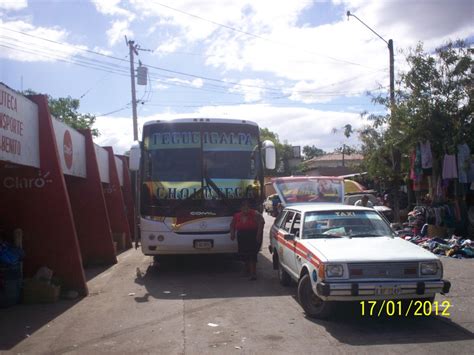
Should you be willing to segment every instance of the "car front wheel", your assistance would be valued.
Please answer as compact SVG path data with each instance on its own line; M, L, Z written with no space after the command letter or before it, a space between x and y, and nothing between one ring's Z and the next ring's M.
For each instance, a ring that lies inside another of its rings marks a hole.
M306 274L299 279L298 288L298 299L307 316L313 318L317 318L322 319L327 318L330 314L332 310L332 303L321 299L313 292L311 284L310 276Z

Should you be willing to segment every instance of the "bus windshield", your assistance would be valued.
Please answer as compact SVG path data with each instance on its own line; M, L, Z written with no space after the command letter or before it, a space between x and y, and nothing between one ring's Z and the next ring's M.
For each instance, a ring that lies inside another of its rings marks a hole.
M144 126L143 148L142 187L141 200L142 214L153 216L172 216L202 208L215 211L216 215L233 213L244 198L254 199L256 205L261 199L261 188L262 168L259 147L258 126L248 124L189 122L164 122Z

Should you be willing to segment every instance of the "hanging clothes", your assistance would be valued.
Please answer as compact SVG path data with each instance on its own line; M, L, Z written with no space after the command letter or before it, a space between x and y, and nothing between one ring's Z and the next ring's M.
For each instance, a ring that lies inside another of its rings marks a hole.
M473 182L474 184L474 159L471 159L470 168L468 175L468 180L469 182Z
M470 156L470 150L468 145L464 143L465 144L458 145L457 147L458 151L457 156L458 172L459 182L462 183L466 183L470 182L468 174L469 174L471 165Z
M456 178L458 177L457 173L456 164L456 159L455 155L445 154L443 162L442 178L445 179L451 179Z
M410 157L410 179L412 180L416 180L415 165L416 154L416 150L414 148L411 152Z
M431 146L429 141L425 141L425 142L420 143L421 157L421 164L423 169L428 169L432 168L432 155Z
M443 191L441 181L442 180L441 177L438 177L436 182L435 195L435 199L440 199L443 195Z
M418 180L421 180L423 176L422 163L422 156L420 146L421 145L417 144L416 147L415 167L415 173Z

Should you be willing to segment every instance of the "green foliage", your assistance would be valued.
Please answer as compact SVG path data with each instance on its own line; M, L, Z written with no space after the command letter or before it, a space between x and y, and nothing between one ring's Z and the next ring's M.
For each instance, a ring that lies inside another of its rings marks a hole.
M83 114L78 112L80 102L78 99L74 99L69 96L64 98L54 98L48 95L48 102L51 115L57 119L76 129L91 129L92 134L95 138L99 136L99 131L92 127L94 124L96 119L95 115L89 114ZM24 95L34 95L39 94L30 89L29 89L23 92Z
M340 147L338 147L334 149L334 153L338 153L340 154L344 153L345 155L349 155L357 153L359 153L360 150L356 147L354 146L344 144Z
M304 146L302 151L304 156L304 159L307 160L326 154L327 153L323 150L319 148L318 148L314 145L311 146L307 145L305 146Z
M402 174L408 175L408 156L416 143L429 140L433 151L434 175L440 172L442 158L445 153L455 153L456 145L466 142L473 151L474 145L473 102L472 77L471 68L473 67L472 50L465 42L458 41L449 43L431 53L425 52L421 44L407 52L406 57L409 70L401 75L397 84L396 103L391 114L373 115L367 117L374 123L359 132L367 171L371 177L392 181L398 177L394 177L391 152L394 147L402 153ZM390 104L388 97L374 97L373 102L385 105L389 112Z
M276 170L266 170L265 173L266 176L282 176L291 175L291 170L289 164L289 160L293 158L293 153L292 146L286 142L281 142L277 134L271 131L267 128L260 128L260 141L269 140L274 143L276 151Z

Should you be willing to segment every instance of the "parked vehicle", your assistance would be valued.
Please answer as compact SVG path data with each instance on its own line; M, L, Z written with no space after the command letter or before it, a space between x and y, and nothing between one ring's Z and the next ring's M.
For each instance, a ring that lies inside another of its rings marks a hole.
M371 202L373 206L372 208L378 212L382 214L391 222L393 221L393 213L391 208L382 204L372 193L368 192L362 192L354 194L349 194L345 195L344 199L344 203L348 205L355 205L356 202L362 199L363 196L367 196L369 201Z
M273 143L269 141L260 142L258 125L250 121L242 120L208 119L179 119L168 121L152 121L144 124L142 142L132 147L130 157L130 170L139 171L139 213L140 240L143 254L154 256L188 254L237 253L237 242L229 239L230 225L233 214L239 210L243 199L248 200L253 208L258 208L262 205L264 193L263 183L264 168L275 169L275 151Z
M266 198L263 204L263 207L266 213L267 212L268 214L272 214L276 211L273 210L281 203L279 196L278 198L278 194L272 194Z
M322 318L329 316L337 302L346 301L377 300L421 300L425 302L433 302L436 293L449 293L450 282L443 280L443 269L440 260L432 253L414 244L395 236L386 220L372 208L343 205L342 203L292 203L286 198L281 198L285 208L276 220L270 231L271 249L273 256L273 266L278 272L280 283L286 287L293 281L298 283L298 299L307 315L311 317ZM281 183L273 183L280 197L289 196L277 190ZM293 180L293 186L296 190L305 191L296 187ZM302 178L301 183L306 183Z

